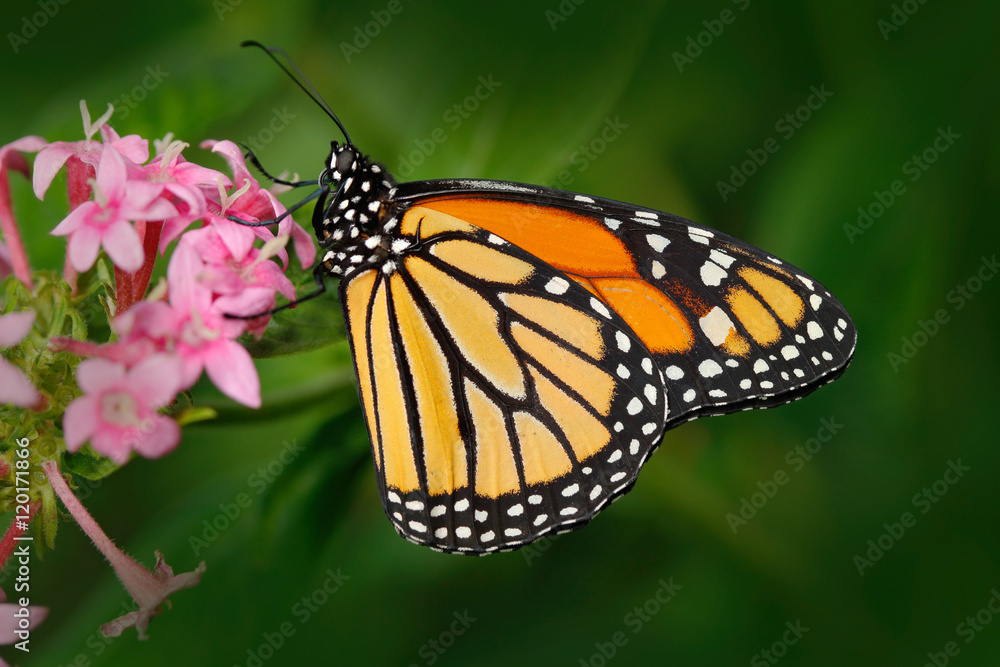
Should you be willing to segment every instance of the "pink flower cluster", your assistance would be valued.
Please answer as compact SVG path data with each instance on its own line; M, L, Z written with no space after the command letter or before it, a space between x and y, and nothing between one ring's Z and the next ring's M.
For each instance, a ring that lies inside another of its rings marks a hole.
M33 192L42 199L58 171L66 165L72 211L51 233L67 237L67 274L91 269L102 247L116 268L117 311L111 324L118 340L102 345L62 338L63 347L88 358L79 365L76 379L84 394L69 405L62 420L67 449L75 451L89 440L94 449L122 464L133 451L148 457L161 456L176 447L181 433L175 421L157 412L196 382L203 371L225 395L252 408L260 405L260 383L250 355L235 339L247 332L261 336L270 316L249 320L229 319L226 315L249 316L274 308L277 293L294 300L296 291L284 273L289 261L285 247L290 239L303 269L314 262L315 248L311 235L288 216L278 223L276 235L268 226L250 227L226 219L232 215L250 223L280 217L286 210L249 172L240 149L231 141L206 141L201 145L225 158L233 177L187 161L181 154L188 144L166 137L151 160L148 141L136 135L120 137L106 122L110 112L92 124L83 103L85 140L43 144L34 162ZM162 256L176 240L167 268L166 289L154 288L148 298L146 291L158 253Z

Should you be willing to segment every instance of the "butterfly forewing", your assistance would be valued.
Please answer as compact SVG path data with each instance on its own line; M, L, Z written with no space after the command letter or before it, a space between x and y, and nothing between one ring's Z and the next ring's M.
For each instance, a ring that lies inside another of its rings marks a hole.
M452 180L402 184L398 197L403 201L419 201L422 206L454 215L485 228L529 252L585 287L621 316L648 349L664 375L672 407L668 427L699 416L777 405L800 397L843 373L853 353L857 335L847 311L828 290L801 270L739 240L676 216L599 198L532 186L500 182Z
M440 212L414 206L402 216L400 233L414 242L391 266L358 271L342 283L342 294L384 507L397 530L410 540L446 551L481 553L519 546L553 530L564 530L586 523L603 505L632 486L643 462L659 442L669 409L660 369L630 327L597 296L556 269L495 234Z

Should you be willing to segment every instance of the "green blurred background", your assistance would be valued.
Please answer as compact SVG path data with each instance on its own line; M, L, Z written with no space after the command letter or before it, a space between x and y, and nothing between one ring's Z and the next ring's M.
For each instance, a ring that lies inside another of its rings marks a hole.
M996 3L892 2L588 2L496 3L185 0L161 3L50 1L48 18L44 2L3 3L0 57L0 144L29 133L60 141L81 139L77 100L86 98L95 114L116 99L115 128L152 138L171 132L194 145L206 138L256 141L265 166L316 175L336 129L262 54L237 48L248 37L286 48L339 114L358 145L398 173L403 159L416 163L411 178L482 177L549 184L669 211L723 230L790 260L824 282L851 311L859 331L858 355L843 379L785 408L694 422L670 432L631 493L584 529L516 552L476 559L437 554L397 538L380 506L345 343L332 325L330 346L300 355L258 361L266 407L258 414L226 402L202 382L194 397L225 408L216 423L186 428L181 448L161 461L137 460L81 496L115 541L148 565L159 548L178 572L208 561L201 586L173 595L173 608L152 623L150 641L138 642L132 630L108 644L96 633L129 599L77 527L64 523L54 552L32 567L32 600L51 607L50 617L33 635L31 655L1 651L22 665L653 665L851 665L999 664L1000 624L987 605L1000 583L996 416L1000 282L987 262L1000 250L995 198L998 182L998 9ZM60 267L63 241L46 235L65 212L65 197L55 192L42 204L15 178L16 203L35 267ZM728 517L781 470L788 481L735 533ZM734 193L719 188L771 138L780 146ZM501 84L463 118L447 112L475 92L481 76ZM833 93L828 99L796 127L782 120L808 101L813 86ZM591 157L581 153L611 120L623 129ZM840 428L808 461L788 452L815 445L831 420ZM448 138L428 156L408 157L438 129ZM682 586L665 606L655 601L662 581ZM931 337L919 333L940 308L948 318ZM860 575L858 562L880 539L884 550ZM188 158L221 168L221 161L192 147ZM279 461L286 442L303 448L288 465ZM905 190L876 217L897 179ZM894 526L906 511L916 519L901 536ZM321 592L331 573L342 581L335 594ZM866 230L857 226L860 206L874 215ZM950 129L954 138L941 153L933 142ZM969 470L944 482L950 461ZM888 354L916 353L894 367ZM304 308L336 309L333 299ZM353 43L365 26L376 36ZM249 501L230 521L237 498Z

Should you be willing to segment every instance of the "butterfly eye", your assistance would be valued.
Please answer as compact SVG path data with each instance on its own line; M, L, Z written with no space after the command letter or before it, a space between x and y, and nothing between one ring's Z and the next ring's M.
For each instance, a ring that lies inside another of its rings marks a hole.
M337 155L337 171L343 174L345 174L349 172L355 160L355 155L350 150L346 150Z

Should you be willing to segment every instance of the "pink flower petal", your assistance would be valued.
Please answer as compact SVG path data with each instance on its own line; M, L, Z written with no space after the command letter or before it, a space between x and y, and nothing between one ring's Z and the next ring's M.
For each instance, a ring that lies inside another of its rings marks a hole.
M83 395L70 403L65 410L63 417L63 430L67 448L71 452L78 450L95 432L99 425L99 407L95 396Z
M67 252L70 262L74 269L81 273L90 269L96 260L99 252L101 239L100 230L92 226L83 224L69 236Z
M259 315L274 307L275 299L275 289L271 287L246 287L236 294L228 296L218 296L213 303L221 312L239 316Z
M125 382L126 387L133 393L143 398L143 403L153 409L157 409L168 404L176 397L181 385L181 378L180 359L173 355L165 354L155 354L139 362L131 369Z
M110 225L104 232L101 240L108 255L117 267L130 273L134 273L142 267L144 260L144 253L141 239L132 224L124 220L118 220ZM77 231L74 237L79 235L83 229Z
M37 403L39 399L38 392L25 375L15 366L0 356L0 404L10 405L27 408L31 407Z
M35 135L29 135L16 140L5 146L0 149L0 155L6 149L26 153L34 153L39 151L48 145L48 142L42 137Z
M106 425L100 425L90 439L90 443L95 451L111 459L119 465L127 464L131 451L132 440L126 439L124 429L110 427Z
M77 383L83 391L89 394L102 392L113 388L120 384L126 373L124 365L104 359L98 358L83 361L78 366L76 376Z
M14 614L22 609L20 605L12 603L2 603L0 607L0 645L10 645L20 641L20 637L15 634L15 630L33 629L45 620L48 612L48 608L32 605L27 606L28 615L26 619L15 618ZM28 628L21 627L18 620L27 620Z
M261 405L259 376L248 351L233 340L220 341L213 346L212 353L205 361L206 372L213 383L225 394L234 400L250 407L257 408Z
M214 218L212 227L235 261L242 261L253 246L255 240L255 236L251 228L226 220Z
M187 313L192 308L200 309L208 306L211 296L206 290L197 283L197 276L204 270L204 265L193 249L187 244L179 244L175 249L167 268L167 276L171 303L181 312Z
M124 156L136 164L144 164L149 158L149 142L138 135L133 134L117 140L109 141L105 137L105 142L111 144ZM102 137L104 134L104 128L111 129L106 125L102 127Z
M294 250L300 261L301 267L304 269L309 268L314 263L316 254L315 238L300 225L293 222L291 232Z
M181 433L178 424L172 419L159 414L152 418L153 422L152 430L141 437L134 445L134 450L146 458L158 458L175 449L180 440Z
M123 197L126 189L127 170L124 157L112 147L105 145L96 173L96 182L98 187L109 201L117 201Z
M86 225L91 217L101 211L101 207L95 201L86 201L69 213L50 233L56 236L65 236L73 233L83 225Z
M39 153L34 162L32 182L35 195L39 200L43 200L46 192L55 176L74 152L63 142L57 142L46 147Z
M0 315L0 347L10 347L19 342L26 337L31 330L35 319L35 311L24 311L14 312L4 315Z

